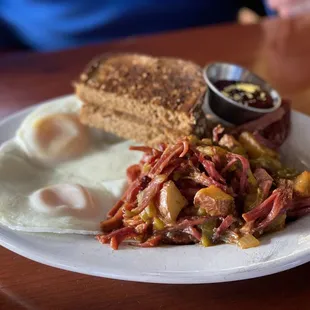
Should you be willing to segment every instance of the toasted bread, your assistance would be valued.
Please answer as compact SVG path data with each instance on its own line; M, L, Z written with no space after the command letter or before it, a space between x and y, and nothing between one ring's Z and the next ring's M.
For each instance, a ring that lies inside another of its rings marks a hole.
M203 135L206 127L206 121L201 108L206 90L206 86L199 66L191 62L172 58L158 58L135 54L117 54L108 56L103 56L91 62L75 84L76 94L83 101L85 106L91 104L93 113L103 113L103 111L114 111L115 115L120 113L133 116L132 121L142 122L147 125L146 131L151 127L160 127L163 132L172 131L181 135L195 134L199 136ZM91 126L93 117L88 113L90 109L82 109L81 116L82 121ZM139 141L140 132L126 133L126 136ZM106 124L100 126L107 130ZM98 128L100 124L96 122Z

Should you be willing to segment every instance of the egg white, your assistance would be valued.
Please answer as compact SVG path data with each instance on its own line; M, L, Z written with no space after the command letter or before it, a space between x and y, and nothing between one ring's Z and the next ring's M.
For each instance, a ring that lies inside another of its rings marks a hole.
M73 100L57 106L51 102L40 106L27 116L18 129L15 138L7 142L0 147L0 224L15 230L31 232L95 234L100 231L100 221L104 219L108 211L122 194L126 186L126 168L130 165L138 162L141 157L141 153L127 150L133 141L124 141L110 134L90 128L90 134L92 141L92 147L86 154L74 159L51 165L40 162L27 146L25 139L25 133L34 121L46 116L58 113L78 113L80 102ZM32 206L29 198L32 193L42 188L56 184L78 184L88 189L97 201L96 209L92 217L86 216L85 218L64 213L51 214L39 211L40 209Z

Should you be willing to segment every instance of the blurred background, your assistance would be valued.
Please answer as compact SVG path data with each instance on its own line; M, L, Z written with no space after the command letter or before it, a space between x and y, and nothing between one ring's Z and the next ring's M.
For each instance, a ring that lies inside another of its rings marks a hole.
M50 51L64 49L94 43L107 41L152 33L232 22L238 22L244 24L258 23L264 18L278 15L283 18L310 11L310 0L165 0L77 0L1 0L0 11L0 51L18 51L23 50Z

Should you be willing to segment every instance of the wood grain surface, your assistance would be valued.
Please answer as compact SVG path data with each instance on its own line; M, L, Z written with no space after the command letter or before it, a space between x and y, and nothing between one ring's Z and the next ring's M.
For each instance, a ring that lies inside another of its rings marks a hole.
M3 117L20 109L47 99L72 92L71 83L90 59L100 53L119 51L140 52L160 56L174 56L192 60L202 65L215 61L225 61L241 64L251 69L269 81L285 97L292 99L294 108L310 115L310 16L303 16L296 19L286 20L277 19L265 21L261 24L248 26L230 25L195 29L141 38L131 38L118 42L108 44L88 46L77 49L45 54L23 53L5 55L0 58L0 116ZM128 282L105 279L87 276L56 269L29 260L0 247L0 309L181 309L254 309L309 309L310 283L307 278L310 273L310 263L282 273L257 279L229 283L202 285L163 285Z

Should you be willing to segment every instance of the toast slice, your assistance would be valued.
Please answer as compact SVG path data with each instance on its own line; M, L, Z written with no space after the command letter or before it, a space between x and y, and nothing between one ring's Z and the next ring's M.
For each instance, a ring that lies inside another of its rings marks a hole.
M181 135L187 135L194 134L198 136L203 136L206 128L207 122L201 109L204 99L206 87L200 67L192 62L173 58L157 58L149 56L134 54L115 54L102 56L91 62L75 84L76 95L83 101L84 106L91 104L94 111L114 111L116 115L124 114L133 116L132 120L139 120L148 125L144 130L148 130L152 127L160 127L160 131L172 131ZM81 117L85 124L92 126L90 113L85 114L82 110ZM126 133L126 136L130 135L132 139L139 140L140 132L133 132L132 134ZM108 127L104 123L105 131ZM101 125L96 122L97 126Z

